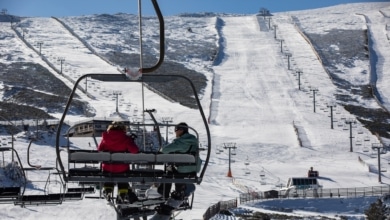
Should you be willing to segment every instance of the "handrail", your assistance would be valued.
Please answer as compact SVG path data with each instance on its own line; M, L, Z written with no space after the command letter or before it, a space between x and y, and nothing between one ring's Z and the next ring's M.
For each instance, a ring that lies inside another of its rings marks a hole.
M38 170L48 170L55 169L55 167L43 167L40 165L32 165L30 162L30 148L33 141L34 140L31 140L28 146L27 153L27 162L29 166Z
M156 127L157 131L158 138L159 144L159 151L160 151L162 147L162 143L160 129L158 123L153 114L154 111L155 113L155 109L146 109L145 112L147 112L149 114L153 121Z

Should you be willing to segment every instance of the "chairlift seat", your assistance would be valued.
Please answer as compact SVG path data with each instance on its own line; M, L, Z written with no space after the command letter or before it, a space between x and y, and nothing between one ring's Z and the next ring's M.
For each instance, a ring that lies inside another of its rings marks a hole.
M46 205L51 204L60 204L65 200L81 200L82 198L82 193L53 193L55 194L37 195L25 195L21 196L19 200L14 203L16 205L20 205L24 206L29 205L38 205L42 204Z
M152 165L153 168L156 165L162 165L166 164L171 165L196 165L196 159L194 155L190 154L165 154L143 153L136 154L126 153L117 153L101 152L94 150L69 150L69 160L68 181L84 182L124 182L158 182L162 183L173 182L184 182L195 183L198 181L196 172L190 173L170 175L166 174L162 169L149 168L135 169L134 168L124 173L111 173L102 171L99 167L91 165L104 162L113 164L117 163L133 165ZM77 167L77 164L83 164L83 167ZM70 167L72 163L74 167Z
M21 188L19 187L3 187L5 188L0 188L0 198L11 197L15 197L20 195Z
M53 167L26 167L28 168L23 168L23 170L28 171L47 171L54 170L57 168Z
M21 189L20 187L2 187L4 188L0 188L0 204L12 203L18 199L20 195Z
M91 187L84 187L80 188L68 188L67 191L69 193L93 193L95 192L95 188Z
M62 202L60 194L48 194L46 195L24 195L20 198L20 202L22 203L33 204L43 203L41 204L51 203L53 202L60 203Z
M75 168L69 169L69 175L72 176L100 176L102 175L102 171L98 168L94 167L84 167L80 168Z

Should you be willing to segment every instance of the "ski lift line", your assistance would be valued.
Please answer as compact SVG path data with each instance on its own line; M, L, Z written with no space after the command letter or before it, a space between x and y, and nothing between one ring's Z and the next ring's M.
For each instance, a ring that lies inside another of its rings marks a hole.
M139 32L140 36L139 40L140 52L140 69L144 68L143 67L143 55L142 57L143 52L142 35L143 35L142 32L142 9L141 11L142 5L142 0L138 0L138 7L139 23Z

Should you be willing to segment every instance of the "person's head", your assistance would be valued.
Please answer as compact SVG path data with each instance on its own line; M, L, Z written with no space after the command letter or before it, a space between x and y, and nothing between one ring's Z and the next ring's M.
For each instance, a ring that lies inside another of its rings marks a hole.
M188 125L186 123L182 122L178 124L175 127L176 138L177 137L179 137L186 133L188 133Z
M107 131L114 130L119 130L126 131L126 127L123 122L118 121L114 121L108 126Z

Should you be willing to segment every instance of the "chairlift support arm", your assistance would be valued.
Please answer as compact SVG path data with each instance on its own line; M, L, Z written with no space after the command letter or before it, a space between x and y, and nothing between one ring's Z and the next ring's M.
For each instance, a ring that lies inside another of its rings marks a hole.
M152 67L144 68L143 67L140 69L141 73L148 73L152 72L156 70L160 67L163 62L165 54L165 44L164 21L163 16L159 7L157 0L152 0L152 3L156 12L159 21L160 39L160 54L158 62L153 66Z

